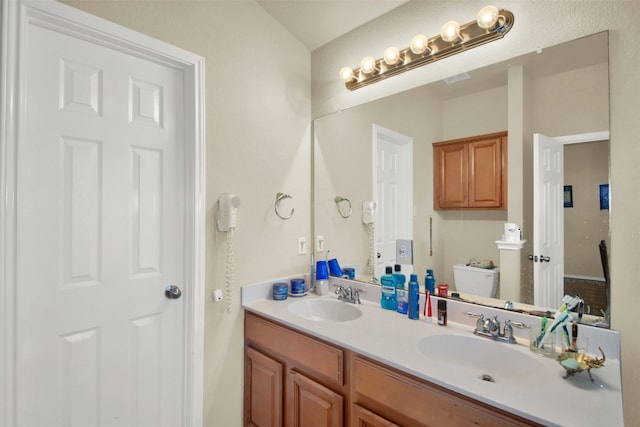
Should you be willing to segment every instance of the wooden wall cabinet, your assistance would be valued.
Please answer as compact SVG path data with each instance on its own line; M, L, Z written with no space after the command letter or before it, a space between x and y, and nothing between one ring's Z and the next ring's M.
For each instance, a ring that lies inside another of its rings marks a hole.
M417 378L358 354L327 343L246 311L245 323L244 425L260 427L331 427L350 426L355 427L442 426L534 426L538 425L517 416Z
M434 175L434 210L455 209L507 209L507 132L495 133L454 140L433 143Z

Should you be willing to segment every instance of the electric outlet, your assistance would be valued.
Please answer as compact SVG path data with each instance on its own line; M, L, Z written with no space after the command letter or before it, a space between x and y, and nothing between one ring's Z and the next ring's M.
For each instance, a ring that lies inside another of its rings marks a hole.
M305 255L307 252L307 241L306 237L299 237L298 240L298 255Z
M324 237L319 235L316 238L316 252L324 252Z
M396 241L396 263L398 264L409 265L413 264L413 240L400 239Z

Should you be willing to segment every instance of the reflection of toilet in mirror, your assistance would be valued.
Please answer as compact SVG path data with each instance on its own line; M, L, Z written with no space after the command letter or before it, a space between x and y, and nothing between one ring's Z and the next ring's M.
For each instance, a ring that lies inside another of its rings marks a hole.
M499 279L499 268L487 269L468 266L464 264L456 264L453 266L454 274L454 281L455 287L458 292L485 297L495 297L496 292Z

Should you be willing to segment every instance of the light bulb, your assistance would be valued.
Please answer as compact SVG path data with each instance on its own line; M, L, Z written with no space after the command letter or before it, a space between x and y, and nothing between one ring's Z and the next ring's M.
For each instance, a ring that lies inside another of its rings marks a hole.
M499 17L499 13L498 9L494 6L489 6L482 8L478 14L477 19L477 23L480 28L487 29L493 28L497 21Z
M458 40L460 36L460 25L455 21L449 21L444 24L441 30L441 37L443 41L448 42L454 42Z
M367 74L371 74L375 69L375 68L376 63L373 57L367 56L362 59L360 63L360 68L363 73Z
M349 67L342 67L340 71L340 76L341 80L345 83L347 83L353 80L354 76L353 70Z
M389 47L385 50L384 55L384 62L389 65L393 65L397 64L400 60L400 54L399 50L395 47Z
M418 55L422 54L429 49L428 46L428 40L426 36L422 35L416 35L411 41L410 48L413 53Z

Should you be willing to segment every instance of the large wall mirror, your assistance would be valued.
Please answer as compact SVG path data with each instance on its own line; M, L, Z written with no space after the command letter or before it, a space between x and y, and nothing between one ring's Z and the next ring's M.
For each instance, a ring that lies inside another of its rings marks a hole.
M502 238L505 222L517 222L527 243L517 253L519 269L515 276L506 277L502 274L509 266L500 266L501 278L492 305L503 306L508 282L518 282L519 303L534 305L534 265L528 258L533 252L534 215L533 174L533 135L538 133L553 137L580 135L608 135L603 138L564 146L564 184L571 187L571 206L564 207L564 279L567 293L579 293L596 319L609 307L600 248L601 240L609 248L609 210L600 204L604 189L609 190L609 119L608 32L602 32L487 67L460 74L453 72L451 78L314 119L314 232L331 258L337 258L342 266L354 266L358 280L369 281L380 274L380 268L395 262L396 250L389 242L404 239L412 241L413 261L402 266L403 274L416 273L422 283L426 269L433 269L437 282L445 282L454 291L453 265L467 263L473 258L491 260L498 266L502 255L495 242ZM509 131L508 210L433 210L433 143L501 131ZM382 200L385 208L384 219L366 220L367 202ZM391 158L400 173L386 178L381 169ZM351 209L350 216L344 201L338 203L339 198L348 199ZM512 153L519 153L514 163Z

